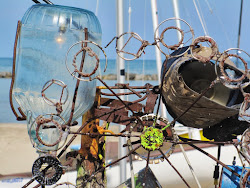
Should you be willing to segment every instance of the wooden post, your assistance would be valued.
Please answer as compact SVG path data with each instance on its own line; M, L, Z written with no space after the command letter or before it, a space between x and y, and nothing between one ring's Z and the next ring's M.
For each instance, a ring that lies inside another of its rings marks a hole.
M102 187L106 187L106 176L104 171L97 174L91 181L86 184L84 184L85 180L94 172L105 164L105 142L104 137L100 138L96 137L91 137L86 135L82 135L81 138L81 148L79 151L81 158L77 163L77 180L76 182L77 186L82 187L86 187L90 188L95 187L95 188ZM84 114L82 118L82 123L83 123L90 118L94 117L94 113L95 109L100 103L100 89L96 89L96 96L94 104L91 109ZM97 119L92 121L86 125L82 132L87 133L85 132L92 133L98 133L97 126L99 126L99 120Z

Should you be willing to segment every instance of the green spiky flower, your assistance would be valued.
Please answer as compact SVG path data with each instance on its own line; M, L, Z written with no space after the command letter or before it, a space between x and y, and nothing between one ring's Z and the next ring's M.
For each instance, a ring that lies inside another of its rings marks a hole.
M148 150L153 151L160 148L163 144L164 137L162 131L162 130L152 127L146 127L148 128L144 128L144 130L141 136L141 143L144 149Z

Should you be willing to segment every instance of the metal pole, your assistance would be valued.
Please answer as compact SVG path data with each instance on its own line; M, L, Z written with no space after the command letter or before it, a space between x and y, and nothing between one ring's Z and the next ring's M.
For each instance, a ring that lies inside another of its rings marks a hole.
M98 16L99 4L99 0L97 0L96 4L96 8L95 15Z
M192 167L190 162L182 145L180 143L180 147L186 161L189 167L193 177L198 187L201 188L201 186L197 177ZM174 10L174 14L176 18L180 18L179 13L179 9L178 0L172 0ZM181 29L180 19L176 19L176 27L180 28ZM177 35L179 42L181 39L181 33L177 31ZM200 135L199 130L196 130L195 131L198 138L196 139L200 139ZM190 136L188 137L192 138L193 136L192 132L189 129L189 134ZM198 133L196 132L198 131Z
M237 48L241 47L240 46L240 43L241 29L242 18L243 6L243 0L241 0L240 14L239 21L238 35Z
M179 11L179 5L178 0L172 0L174 12L175 17L177 18L176 21L176 27L180 28L181 30L181 23L179 19L180 18ZM200 134L200 133L199 129L192 129L188 128L189 139L190 138L191 138L199 140L201 139ZM178 42L179 41L180 41L182 37L180 32L177 31ZM183 46L182 44L181 47Z
M37 0L32 0L34 3L39 4L41 3Z
M201 188L201 186L197 177L195 173L193 168L192 167L190 162L182 145L183 144L178 145L180 146L181 150L186 161L188 165L188 167L189 167L195 181L198 187L199 188Z
M174 12L174 14L176 18L180 18L179 11L179 5L178 0L172 0ZM176 27L181 28L180 20L176 19ZM177 35L180 42L181 39L181 33L177 31Z
M155 31L158 25L158 17L157 4L157 0L151 0L151 6L152 16L153 26L153 30ZM161 57L161 53L157 47L158 46L155 46L156 62L157 66L158 80L159 84L161 84L161 76L160 78L161 74L160 74L161 72L162 62ZM159 37L159 33L157 30L156 37L157 38Z
M151 11L152 15L153 27L154 33L158 25L158 17L157 4L157 0L151 0ZM158 49L156 45L155 47L156 63L157 67L158 79L158 83L161 84L161 70L162 66L161 53L159 49ZM161 103L161 109L160 107L161 112L161 116L167 118L167 112L165 107L162 103L162 101L158 101ZM159 36L159 32L157 29L156 35L157 39Z
M116 7L117 13L116 17L117 29L117 36L119 36L124 32L124 28L123 9L123 0L116 0L117 9ZM125 61L117 55L116 61L117 63L117 82L120 83L125 83ZM126 155L126 148L122 146L125 144L126 144L126 137L119 137L118 150L118 157L120 158ZM120 183L122 183L126 181L126 159L124 159L119 162L120 166ZM118 42L118 49L122 49L124 43L123 38L120 38ZM126 126L120 125L119 126L120 131L124 130ZM120 98L123 100L126 98L122 97Z
M53 3L49 0L43 0L45 3L53 5Z

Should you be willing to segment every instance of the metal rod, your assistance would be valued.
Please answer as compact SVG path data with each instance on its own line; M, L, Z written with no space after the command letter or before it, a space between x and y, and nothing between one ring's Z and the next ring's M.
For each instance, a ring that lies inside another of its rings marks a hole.
M138 149L142 146L140 145L137 146L137 147L132 150L124 156L112 162L104 167L101 168L94 172L90 177L86 179L84 183L82 185L84 188L84 184L85 184L89 181L98 173L104 170L108 167L113 165L130 156L132 154Z
M71 122L72 121L75 108L75 104L78 92L79 85L80 83L80 81L81 80L77 79L76 85L75 87L74 96L73 98L71 112L70 117L67 123L69 126ZM81 63L79 71L82 72L85 59L86 54L86 50L84 50L82 56ZM84 28L85 36L85 40L88 40L88 29L86 28ZM87 47L87 42L85 42L84 45L84 47ZM80 78L81 76L79 73L78 78Z
M179 145L181 149L185 159L189 167L194 179L195 179L195 181L198 187L201 188L201 186L195 173L188 158L184 149L182 145Z
M243 0L241 0L240 14L239 19L238 35L237 47L239 50L240 46L241 32L241 27L242 19L243 5ZM238 64L238 59L237 57L236 64L237 66ZM237 49L237 54L238 56L239 52Z
M124 134L106 134L92 133L83 133L79 132L81 133L77 132L71 132L70 130L69 134L73 134L84 135L96 137L97 136L107 136L122 137L141 137L138 135Z
M105 87L106 86L97 86L97 89L110 89L108 88L112 89L127 89L127 85L126 87L127 84L119 84L119 86L109 86L109 88ZM151 84L150 87L147 85L145 86L129 86L129 88L134 89L145 89L150 88L148 89L153 89L153 87Z
M179 5L178 0L172 0L174 10L174 14L177 19L176 20L176 26L181 29L181 26L179 18L180 18L179 11ZM177 31L179 30L176 30L177 32L178 41L180 41L182 37L180 32Z
M134 173L133 162L132 155L130 155L129 158L130 169L131 181L131 188L135 188L135 177ZM128 148L128 152L132 152L130 151L134 148L132 148L131 140L130 137L127 141Z
M147 160L146 161L146 165L144 173L143 185L142 183L143 187L144 188L146 185L146 177L149 165L150 159L150 151L148 151Z
M17 45L20 33L21 27L21 21L18 21L16 33L14 46L13 55L13 59L12 72L12 76L10 88L9 95L10 106L12 110L12 111L16 117L17 120L26 120L26 118L25 114L21 113L21 107L19 111L23 117L20 117L17 113L14 107L13 100L13 90L15 79L15 75L16 59L16 53Z
M211 89L217 82L217 80L216 80L212 81L212 82L208 88L203 91L191 105L181 114L171 122L171 125L174 125L176 121L177 121L191 109L201 98L203 96L207 93L207 91Z
M37 4L42 4L37 0L32 0L33 2Z
M53 5L53 3L49 0L43 0L45 3Z
M240 44L241 30L242 16L243 8L243 0L241 0L240 14L239 21L238 35L237 48L241 47L240 46Z
M236 172L230 168L222 162L217 159L216 158L205 151L194 145L189 143L186 143L195 149L199 151L212 159L218 163L231 172L236 176L239 177L241 176Z
M124 17L123 13L124 1L122 0L116 0L116 7L117 5L116 11L117 17L116 15L117 21L116 19L117 29L117 36L120 36L124 31ZM117 82L120 83L125 83L125 61L117 55L116 62L117 60ZM122 160L120 163L120 183L122 183L126 181L126 160ZM118 152L118 157L124 156L125 153L126 155L126 148L123 148L122 145L126 144L126 138L119 137ZM118 42L118 49L122 49L124 41L122 36ZM119 127L120 133L125 127L120 125ZM122 99L124 100L125 98L123 97Z
M159 149L159 150L162 155L173 169L174 169L179 176L187 186L187 187L191 187L189 185L183 177L179 172L169 160L165 155L161 149Z

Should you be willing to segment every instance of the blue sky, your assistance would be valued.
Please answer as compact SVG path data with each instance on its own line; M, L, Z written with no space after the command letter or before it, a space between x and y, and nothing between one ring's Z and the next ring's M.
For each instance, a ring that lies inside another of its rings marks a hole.
M237 43L237 38L239 18L240 0L200 0L199 5L206 24L209 35L214 38L218 45L221 52L231 47L236 47ZM27 9L34 4L31 0L5 0L0 7L0 23L1 27L0 32L0 57L12 57L14 40L15 36L17 21L20 20ZM150 0L131 0L132 11L131 18L131 30L139 34L144 39L153 42L154 32L152 27L151 8ZM116 0L99 0L99 6L97 16L101 24L103 36L102 46L105 46L116 34ZM195 37L205 35L199 20L192 0L179 0L180 16L181 18L186 20L193 28L195 32ZM250 6L250 1L244 1L241 41L241 48L250 54L249 41L250 26L249 21L250 16L250 11L246 11ZM55 4L77 7L87 9L96 13L96 8L97 0L50 0ZM158 0L158 9L159 23L167 18L174 17L172 0ZM125 20L124 30L128 31L128 12L129 0L124 0L124 16ZM154 54L154 48L150 46L146 48L146 53L145 58L150 59L155 59ZM111 45L106 51L108 58L113 59L115 58L115 47Z

